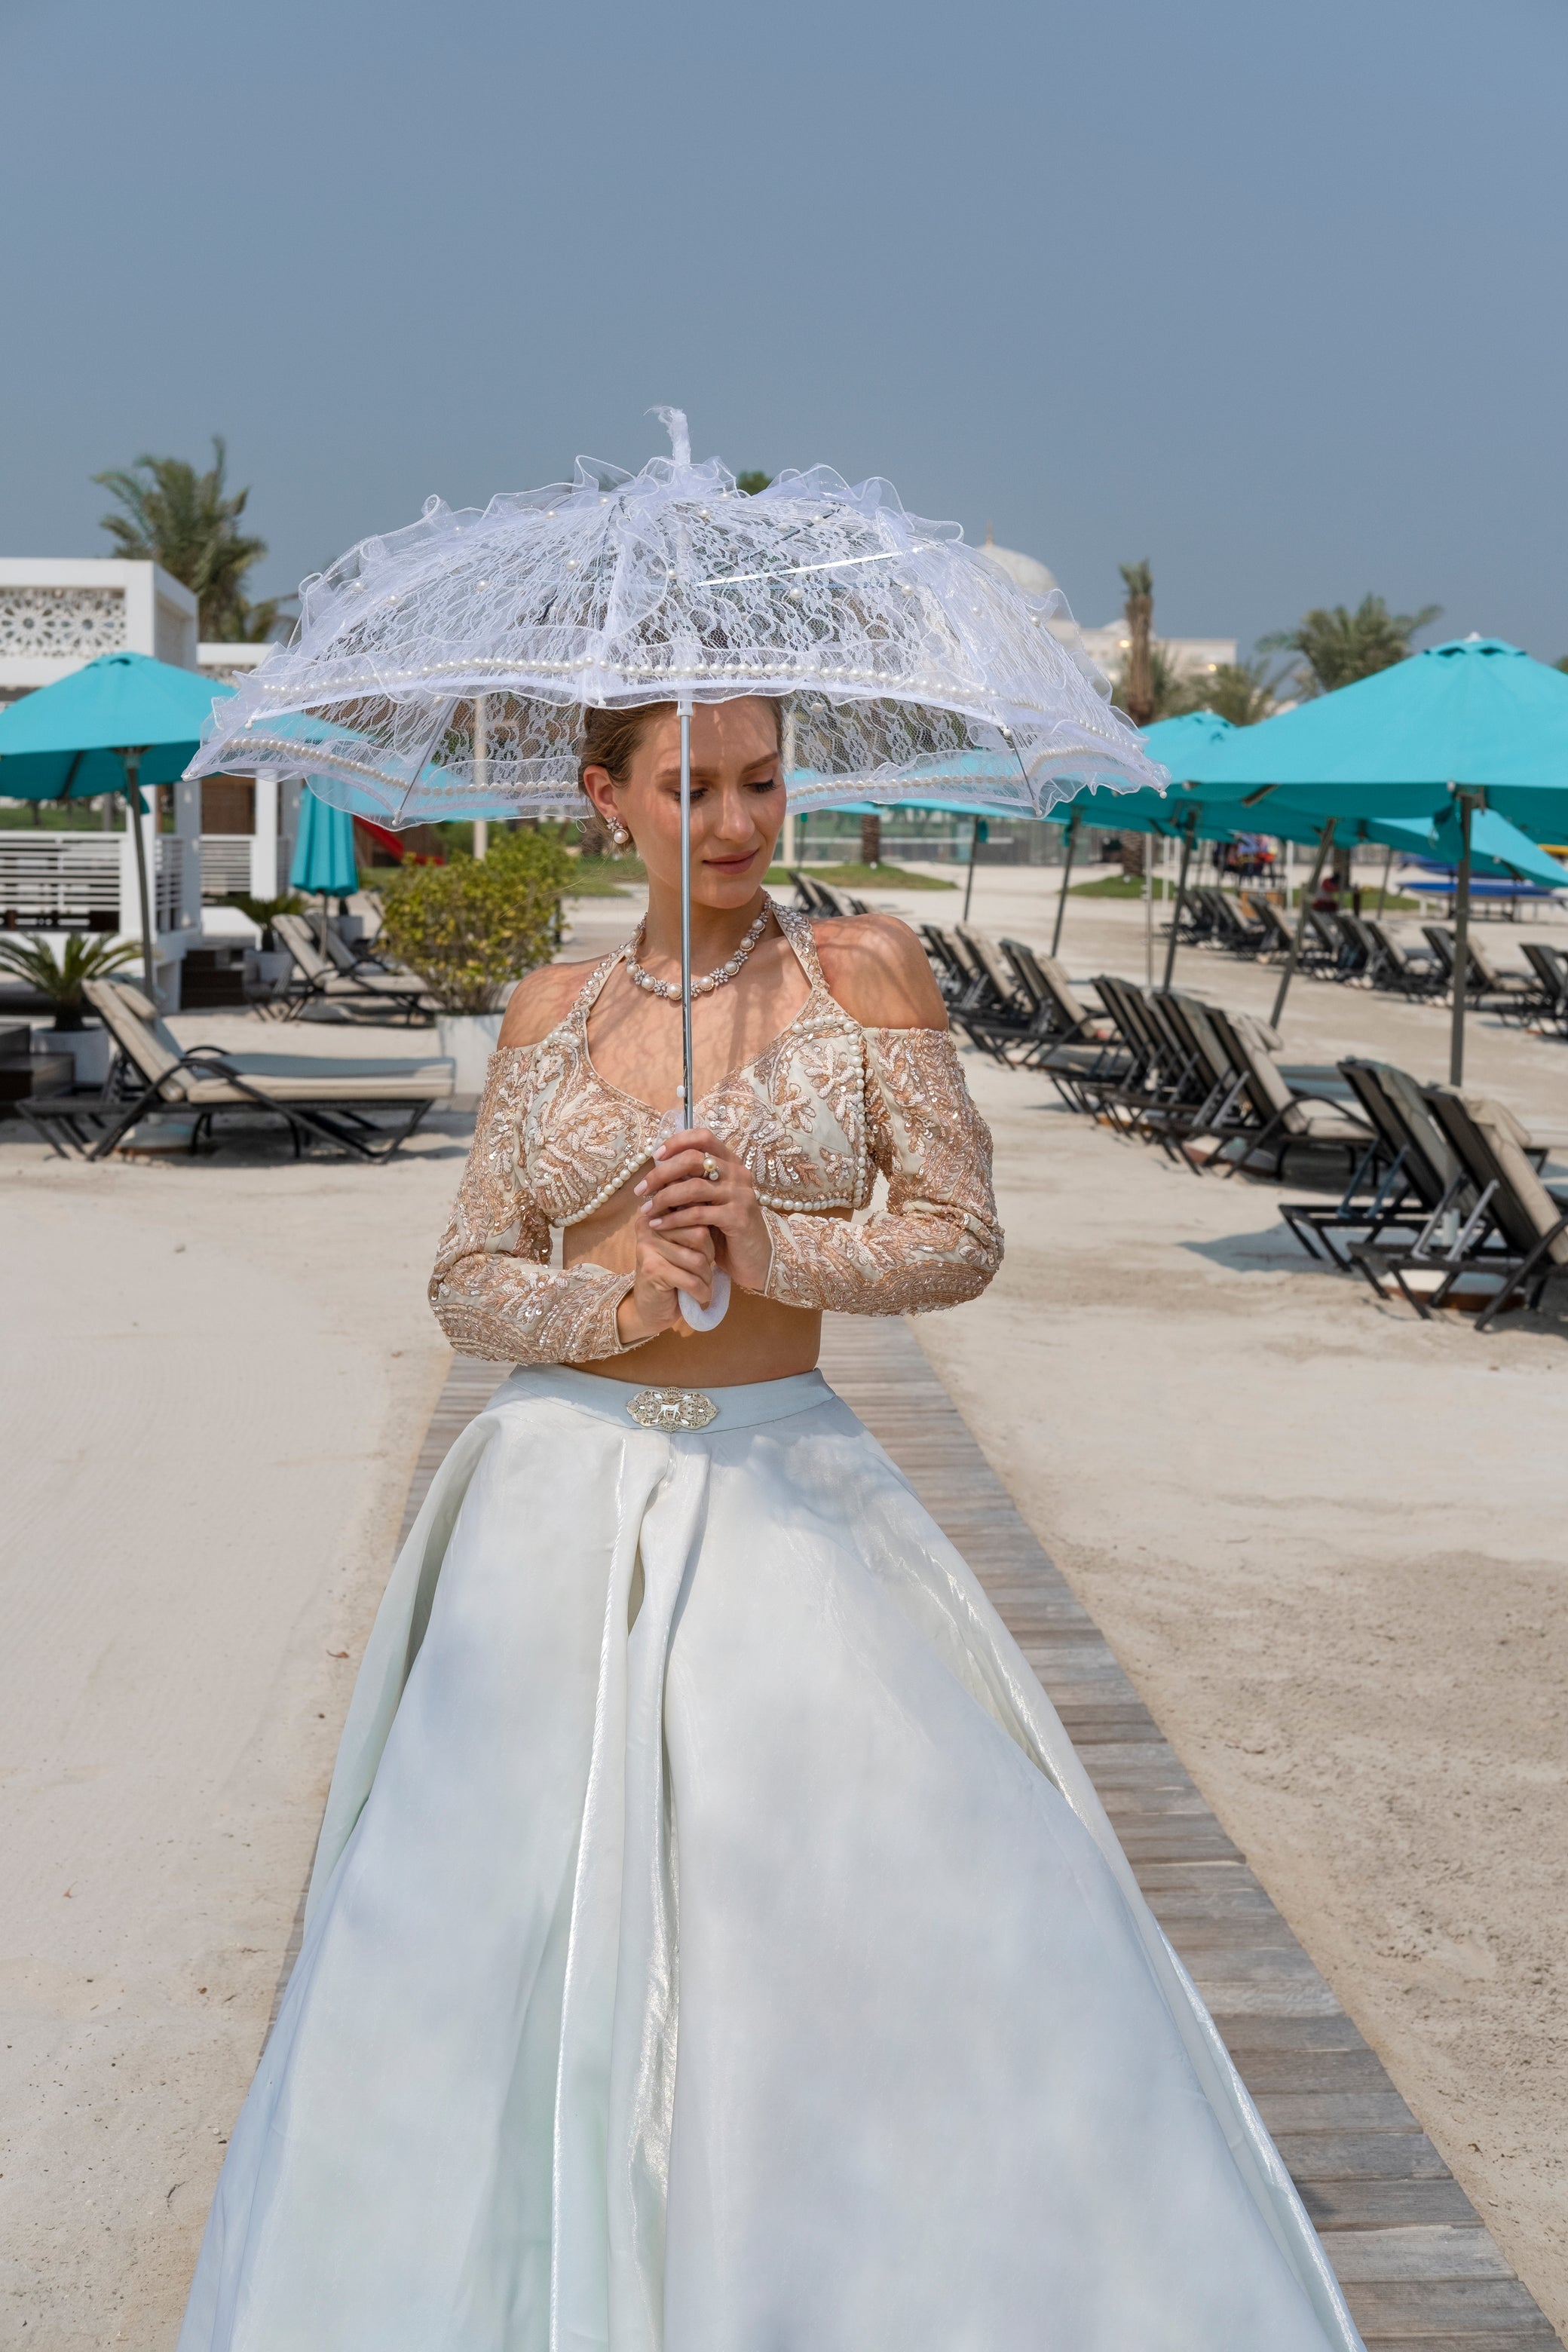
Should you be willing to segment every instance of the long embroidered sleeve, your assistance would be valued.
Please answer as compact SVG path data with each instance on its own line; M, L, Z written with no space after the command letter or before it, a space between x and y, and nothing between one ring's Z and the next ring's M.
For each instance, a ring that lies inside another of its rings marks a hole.
M534 1085L529 1052L505 1048L493 1055L476 1120L474 1140L450 1223L440 1244L429 1286L430 1304L447 1337L458 1352L521 1364L588 1362L626 1352L617 1334L616 1311L635 1279L585 1261L565 1270L551 1267L551 1226L527 1183L521 1158L521 1129Z
M865 1031L868 1145L870 1158L888 1181L887 1207L857 1225L819 1213L763 1211L773 1243L773 1260L763 1295L789 1306L869 1314L900 1314L938 1309L974 1297L986 1286L1001 1261L1004 1247L991 1181L991 1139L970 1097L952 1035L943 1030L897 1029Z

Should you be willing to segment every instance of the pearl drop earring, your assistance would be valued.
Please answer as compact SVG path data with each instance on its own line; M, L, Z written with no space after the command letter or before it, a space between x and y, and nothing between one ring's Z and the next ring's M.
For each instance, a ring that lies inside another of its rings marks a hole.
M625 847L631 839L627 827L616 821L611 827L611 838L616 847Z

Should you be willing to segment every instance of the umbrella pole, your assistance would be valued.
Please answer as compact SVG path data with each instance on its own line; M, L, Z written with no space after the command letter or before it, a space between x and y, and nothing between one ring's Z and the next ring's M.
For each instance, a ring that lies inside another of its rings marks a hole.
M1309 909L1314 898L1323 868L1333 841L1335 820L1331 817L1324 827L1310 880L1301 896L1290 948L1270 1016L1271 1025L1277 1028L1281 1017L1291 981L1298 965Z
M1456 1087L1462 1086L1465 1043L1465 1022L1468 979L1468 946L1472 825L1475 800L1472 794L1459 793L1461 851L1458 870L1455 903L1455 964L1451 1028L1449 1084Z
M1152 872L1154 843L1152 835L1147 836L1143 862L1143 895L1145 967L1145 987L1152 987Z
M970 856L965 886L963 919L966 925L969 918L975 859L979 839L981 819L977 815L973 821Z
M691 976L690 738L692 703L689 696L682 696L678 702L680 752L679 791L681 839L680 884L680 947L683 1073L681 1101L683 1124L689 1124L694 1100Z
M1380 886L1379 902L1379 914L1380 918L1386 913L1388 888L1394 855L1394 848L1391 844L1386 850L1384 869Z
M138 883L145 990L150 999L156 1004L154 952L145 842L142 820L142 796L138 781L142 749L127 749L120 753L128 780L127 792L130 822L133 834Z
M1172 908L1166 956L1161 992L1169 994L1172 984L1180 922L1184 904L1195 824L1195 812L1184 835L1179 873L1174 900Z
M680 931L682 1039L683 1071L679 1118L681 1128L691 1127L695 1104L693 1065L691 962L690 740L692 703L689 694L678 698L680 743L680 819L681 823ZM691 1330L703 1331L713 1329L723 1320L730 1301L731 1283L726 1270L715 1269L710 1307L703 1308L690 1295L679 1290L683 1318Z
M1053 959L1058 954L1064 920L1066 901L1074 859L1079 819L1079 812L1075 809L1069 816L1063 873L1054 929L1051 952Z

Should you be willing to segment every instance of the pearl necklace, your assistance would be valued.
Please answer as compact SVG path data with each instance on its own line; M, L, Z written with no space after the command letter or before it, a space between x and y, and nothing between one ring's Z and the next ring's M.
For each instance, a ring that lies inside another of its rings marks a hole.
M774 908L765 892L762 910L731 958L708 974L692 978L691 988L692 998L710 992L735 978L763 936ZM636 958L646 932L646 917L623 952L629 979L637 986L668 1001L680 1002L682 993L679 983L658 979L646 971Z

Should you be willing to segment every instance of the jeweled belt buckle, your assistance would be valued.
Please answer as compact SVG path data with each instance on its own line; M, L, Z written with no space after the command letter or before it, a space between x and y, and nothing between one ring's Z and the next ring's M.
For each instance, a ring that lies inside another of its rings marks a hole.
M666 1430L700 1430L718 1418L719 1408L709 1396L699 1391L668 1387L649 1387L640 1391L626 1405L629 1417L645 1428Z

